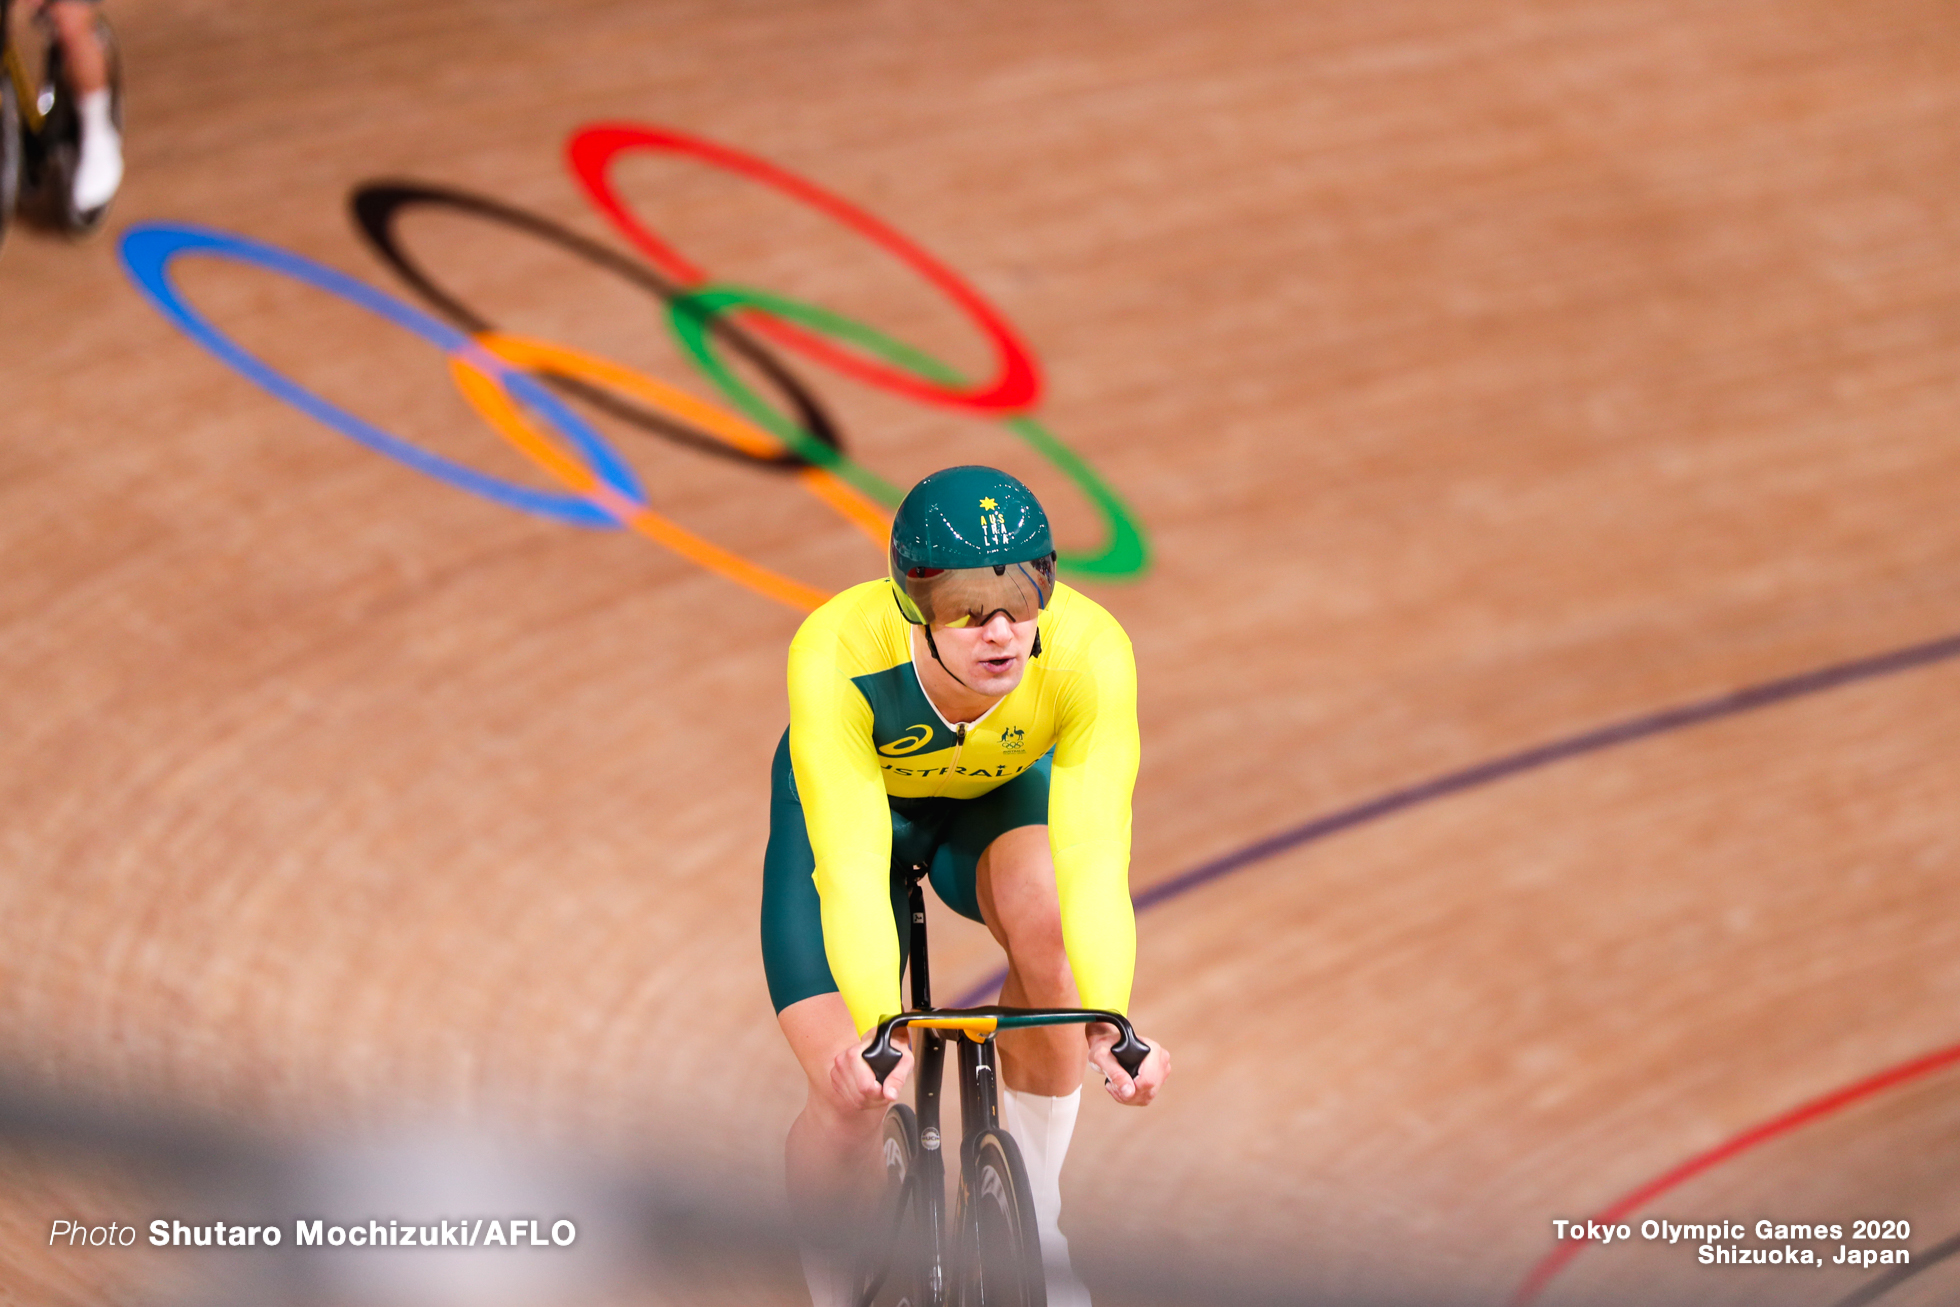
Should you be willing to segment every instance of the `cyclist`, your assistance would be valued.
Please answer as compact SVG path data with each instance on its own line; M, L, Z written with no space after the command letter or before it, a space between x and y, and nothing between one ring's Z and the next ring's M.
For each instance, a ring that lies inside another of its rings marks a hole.
M80 129L79 149L73 182L73 207L78 214L90 215L108 204L119 188L124 170L121 136L113 120L108 58L96 29L97 0L30 0L29 9L46 13L60 47L74 92Z
M892 527L889 577L848 588L807 618L789 650L790 723L775 753L762 911L764 965L780 1025L807 1077L807 1099L788 1136L785 1159L792 1202L809 1230L861 1198L872 1175L883 1108L896 1098L912 1067L910 1051L882 1087L860 1055L877 1020L901 1011L905 894L893 862L926 867L935 891L950 908L985 924L1009 956L1003 1004L1127 1010L1136 937L1127 883L1131 795L1139 757L1131 642L1104 608L1054 579L1055 551L1045 513L1025 484L993 468L964 466L932 473L903 499ZM1025 1156L1054 1307L1087 1303L1059 1230L1059 1174L1076 1120L1085 1052L1119 1104L1147 1106L1169 1074L1169 1056L1158 1042L1133 1080L1109 1053L1116 1030L1099 1025L1025 1029L1000 1035L1003 1118ZM815 1307L850 1303L849 1266L806 1241L804 1264Z

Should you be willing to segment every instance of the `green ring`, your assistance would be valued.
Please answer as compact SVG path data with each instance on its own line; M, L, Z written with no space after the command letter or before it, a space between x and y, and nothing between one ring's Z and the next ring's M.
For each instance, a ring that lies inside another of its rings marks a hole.
M772 407L739 379L719 357L710 327L716 317L735 308L754 307L861 348L932 382L951 383L967 380L957 370L867 326L824 309L767 292L714 283L669 302L669 323L685 352L743 413L785 442L792 451L812 464L826 469L888 507L897 507L905 492L860 463L812 436L792 419ZM1063 472L1094 505L1106 525L1108 541L1096 552L1058 551L1058 563L1073 574L1108 579L1134 578L1146 570L1150 547L1138 521L1118 496L1081 457L1031 417L1004 418L1005 426Z

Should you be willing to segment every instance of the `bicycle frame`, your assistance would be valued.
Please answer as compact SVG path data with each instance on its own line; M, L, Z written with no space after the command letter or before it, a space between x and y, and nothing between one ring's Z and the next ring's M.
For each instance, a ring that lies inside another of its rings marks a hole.
M923 885L925 867L900 868L906 877L909 941L910 1012L883 1018L863 1056L882 1083L903 1057L893 1038L900 1031L917 1030L914 1108L919 1147L913 1170L906 1183L921 1206L926 1268L925 1307L952 1302L945 1200L945 1165L942 1147L941 1099L946 1043L957 1040L962 1132L960 1164L963 1181L975 1163L985 1135L999 1131L1000 1086L995 1035L1002 1030L1052 1025L1105 1022L1118 1028L1119 1038L1111 1051L1133 1076L1149 1052L1125 1017L1112 1011L1084 1009L1028 1009L994 1006L966 1009L937 1009L932 1005ZM869 1304L883 1280L881 1275L865 1290L863 1301ZM971 1243L974 1235L962 1226L963 1242Z
M979 1130L998 1125L998 1083L993 1038L998 1031L1051 1025L1105 1023L1117 1027L1120 1036L1111 1051L1126 1071L1135 1076L1149 1051L1125 1016L1114 1011L1091 1009L1027 1009L994 1005L967 1009L935 1009L931 1004L923 887L924 868L914 866L907 873L910 946L909 966L912 1011L882 1019L863 1056L882 1082L903 1056L891 1039L897 1030L915 1028L927 1032L919 1050L917 1114L923 1134L929 1108L935 1135L939 1124L939 1083L943 1075L944 1030L966 1036L959 1051L964 1135L970 1137ZM927 1050L934 1054L928 1071Z

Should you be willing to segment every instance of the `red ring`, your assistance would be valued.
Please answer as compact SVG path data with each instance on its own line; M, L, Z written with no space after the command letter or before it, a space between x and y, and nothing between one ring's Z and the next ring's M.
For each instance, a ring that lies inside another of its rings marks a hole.
M750 319L756 331L860 380L928 402L992 412L1030 408L1039 396L1040 379L1032 356L1007 323L971 286L906 238L862 210L765 161L717 144L668 129L609 123L583 128L568 141L569 164L595 204L660 270L690 286L705 283L708 275L640 223L622 203L606 174L615 155L628 148L640 147L684 154L762 182L851 227L909 265L954 301L991 340L1001 362L993 380L965 389L940 384L858 355L789 323L757 313Z

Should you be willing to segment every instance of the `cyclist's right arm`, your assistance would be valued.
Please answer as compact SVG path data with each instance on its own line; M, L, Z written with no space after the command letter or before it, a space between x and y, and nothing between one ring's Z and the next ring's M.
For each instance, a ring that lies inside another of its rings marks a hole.
M825 950L831 973L860 1033L867 1031L883 1016L903 1011L899 988L900 952L890 902L891 825L885 787L872 736L873 709L850 677L847 652L836 621L852 617L848 606L832 603L809 617L790 646L788 677L791 762L814 855L814 881L820 897Z

